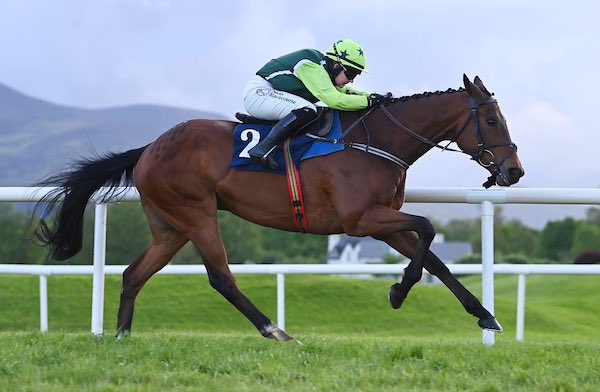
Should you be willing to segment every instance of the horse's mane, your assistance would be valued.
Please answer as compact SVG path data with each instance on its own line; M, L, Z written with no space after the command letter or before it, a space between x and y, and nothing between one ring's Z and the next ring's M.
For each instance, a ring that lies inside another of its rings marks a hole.
M421 98L428 97L434 95L439 95L455 93L459 93L465 91L465 89L461 87L457 89L450 88L444 91L427 92L394 98L394 101L407 101Z

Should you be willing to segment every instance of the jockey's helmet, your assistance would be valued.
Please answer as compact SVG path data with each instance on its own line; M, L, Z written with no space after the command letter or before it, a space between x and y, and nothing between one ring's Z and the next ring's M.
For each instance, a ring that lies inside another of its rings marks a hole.
M343 39L334 43L326 52L326 56L332 60L342 64L342 66L354 68L357 72L354 74L359 74L364 71L365 73L366 58L362 49L358 43L349 39Z

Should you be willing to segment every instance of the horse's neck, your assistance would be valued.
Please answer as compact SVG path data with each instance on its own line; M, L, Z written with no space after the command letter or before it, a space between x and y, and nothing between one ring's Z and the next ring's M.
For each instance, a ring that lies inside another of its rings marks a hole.
M434 95L397 102L389 106L389 111L396 120L411 131L434 144L438 144L445 140L454 140L468 114L465 93L454 92ZM379 132L383 138L380 142L396 151L388 151L406 160L410 165L430 150L434 146L411 135L385 116L381 122L384 132Z

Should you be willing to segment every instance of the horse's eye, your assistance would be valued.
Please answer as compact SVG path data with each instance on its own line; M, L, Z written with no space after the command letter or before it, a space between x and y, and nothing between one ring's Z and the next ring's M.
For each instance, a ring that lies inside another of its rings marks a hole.
M496 119L494 118L487 118L486 121L487 124L491 126L495 126L496 124Z

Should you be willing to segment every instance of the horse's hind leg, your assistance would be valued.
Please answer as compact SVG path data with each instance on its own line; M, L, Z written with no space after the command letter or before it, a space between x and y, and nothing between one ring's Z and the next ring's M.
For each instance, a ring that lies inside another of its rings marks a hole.
M202 227L196 227L190 235L192 241L199 251L206 267L211 286L221 294L243 314L247 317L263 336L274 339L284 341L293 339L292 337L279 328L267 317L239 290L234 277L229 268L226 253L218 229L216 218L210 218L202 221Z
M146 211L148 215L148 219L153 237L151 242L140 256L124 271L117 325L117 338L120 338L130 331L134 312L134 303L137 295L149 278L169 263L172 258L189 239L174 229L150 214Z
M424 259L424 268L429 272L437 277L448 287L461 303L466 311L479 319L478 324L481 328L497 332L502 332L502 327L490 312L482 306L481 302L465 287L458 280L449 270L443 262L432 252L428 251ZM389 238L381 238L399 252L408 257L412 257L415 251L418 241L413 232L400 232Z
M189 207L189 199L175 199L170 202L177 208L171 208L167 214L171 223L180 231L185 233L199 251L206 267L210 284L215 289L240 311L260 332L265 337L286 341L293 338L280 329L267 317L239 290L234 277L229 268L226 252L220 234L216 216L217 210L216 196L208 192L193 205Z

